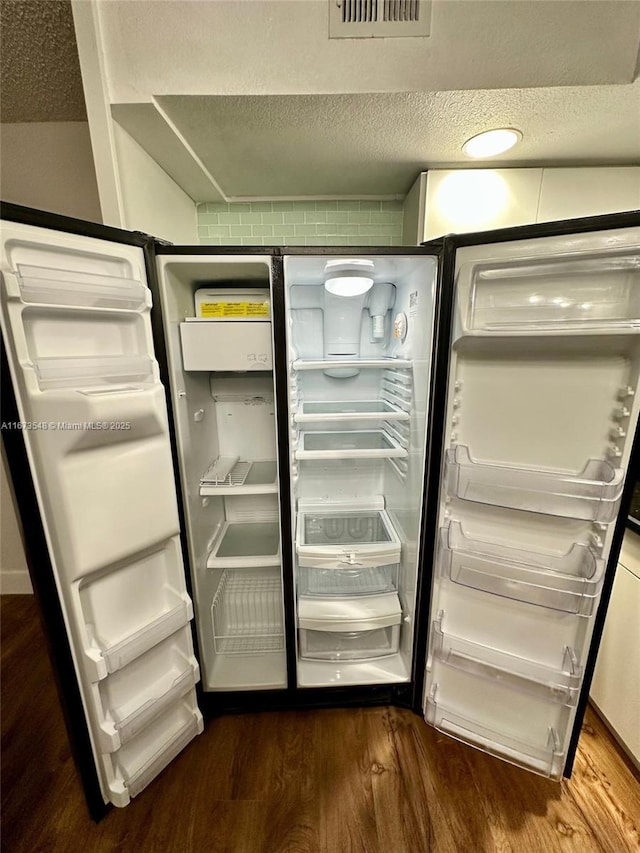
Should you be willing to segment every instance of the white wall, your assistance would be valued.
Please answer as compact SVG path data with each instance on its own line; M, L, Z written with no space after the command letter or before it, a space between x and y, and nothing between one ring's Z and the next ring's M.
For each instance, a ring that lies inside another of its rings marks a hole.
M102 222L88 126L86 122L31 122L0 125L0 187L3 200L98 222Z
M126 131L114 121L113 126L118 175L124 219L123 228L140 231L176 244L198 244L196 204L162 169Z

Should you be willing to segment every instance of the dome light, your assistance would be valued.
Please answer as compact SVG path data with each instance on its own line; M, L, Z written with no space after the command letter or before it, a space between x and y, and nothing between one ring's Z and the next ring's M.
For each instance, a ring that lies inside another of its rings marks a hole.
M468 156L472 158L483 158L492 157L505 152L514 146L523 138L522 133L515 129L495 129L478 134L466 141L462 147L463 152Z

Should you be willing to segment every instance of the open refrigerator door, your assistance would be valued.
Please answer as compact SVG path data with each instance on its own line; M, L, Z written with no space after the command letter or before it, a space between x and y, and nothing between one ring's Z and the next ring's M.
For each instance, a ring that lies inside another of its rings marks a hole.
M200 675L191 640L192 605L186 587L180 540L180 529L164 389L160 382L154 354L149 314L151 305L142 247L15 222L3 222L1 314L2 329L22 431L90 740L95 768L104 803L126 806L203 728L194 690Z
M581 708L581 691L638 420L640 368L640 226L613 230L528 238L456 249L455 283L438 515L424 699L426 721L456 739L555 780L563 775Z

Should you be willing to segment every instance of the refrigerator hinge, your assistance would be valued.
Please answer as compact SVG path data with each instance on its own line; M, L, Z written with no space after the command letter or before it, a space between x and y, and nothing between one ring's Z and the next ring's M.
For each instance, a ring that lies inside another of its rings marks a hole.
M172 246L175 244L170 241L159 238L142 231L135 230L130 233L142 236L143 237L154 242L156 244L160 246Z

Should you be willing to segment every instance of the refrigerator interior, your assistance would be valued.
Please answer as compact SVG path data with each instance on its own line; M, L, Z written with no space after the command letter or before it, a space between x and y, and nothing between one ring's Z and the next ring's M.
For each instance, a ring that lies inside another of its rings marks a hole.
M190 626L192 607L186 590L165 398L154 356L149 313L151 303L141 248L14 223L3 222L2 261L2 327L21 419L32 426L23 433L93 749L93 754L104 800L121 807L144 788L203 727L194 693L200 670L193 654Z
M431 604L431 623L424 699L426 719L446 734L556 780L562 775L639 411L640 334L640 230L626 230L462 248L457 251L455 296L438 526L439 536Z
M269 256L182 256L162 255L158 257L159 277L185 511L194 603L201 658L203 689L207 691L275 689L287 687L276 444Z
M285 256L284 268L287 321L289 413L293 548L296 595L298 686L303 687L397 683L410 681L411 671L422 504L437 260L433 257L381 255L355 258L348 256Z

